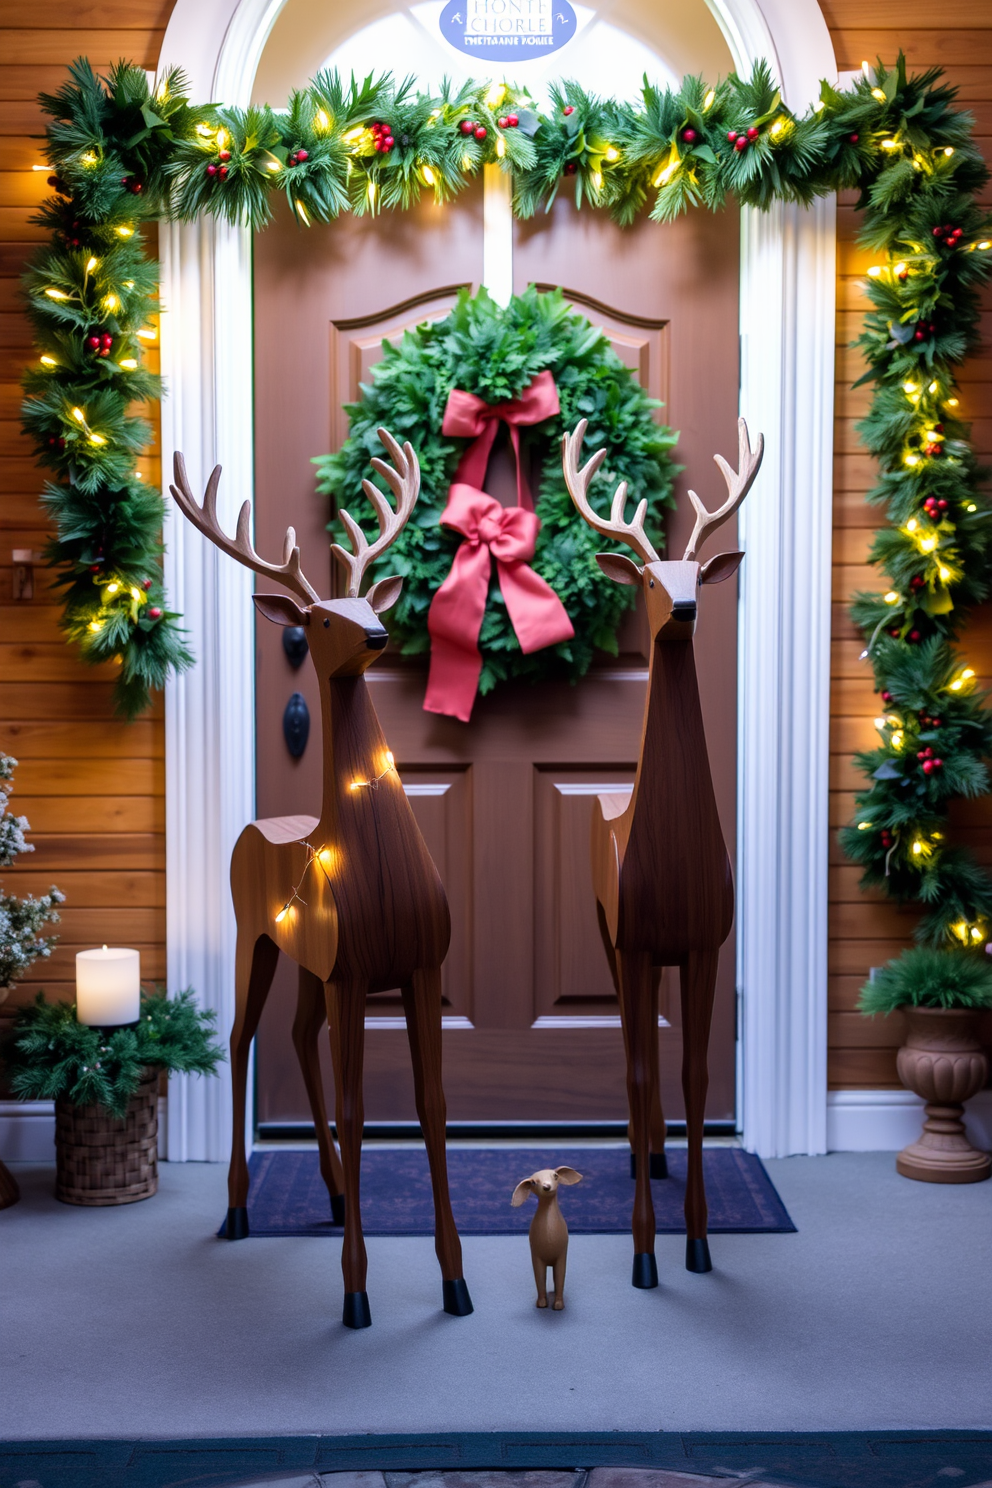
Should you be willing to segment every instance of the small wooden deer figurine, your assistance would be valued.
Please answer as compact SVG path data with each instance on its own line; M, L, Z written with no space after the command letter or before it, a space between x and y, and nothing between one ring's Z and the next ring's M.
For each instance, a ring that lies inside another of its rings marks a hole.
M620 1005L625 1043L632 1143L636 1167L633 1286L656 1287L655 1220L649 1181L649 1150L663 1151L664 1128L658 1091L657 968L679 966L683 1033L683 1082L688 1142L686 1267L698 1273L710 1270L702 1148L704 1109L708 1082L707 1051L719 952L731 929L734 910L733 882L711 781L692 646L699 586L727 579L736 572L744 553L721 553L700 566L695 557L705 537L730 518L751 488L762 462L763 436L752 454L745 422L739 419L739 470L734 472L720 455L714 456L728 485L728 500L711 514L693 491L689 492L697 519L682 561L661 561L644 532L646 502L641 501L630 524L625 521L626 482L617 487L609 520L599 515L588 501L588 487L607 454L599 449L580 470L581 450L586 420L563 439L563 467L568 488L579 513L599 533L629 545L641 562L611 552L596 556L603 573L619 583L642 585L652 644L641 748L632 794L599 794L593 808L591 859L600 928Z
M568 1243L568 1229L559 1206L557 1192L559 1184L572 1185L580 1183L582 1175L569 1166L561 1166L556 1169L539 1170L516 1186L511 1199L511 1207L520 1207L533 1192L537 1199L537 1208L529 1228L529 1239L537 1292L536 1307L548 1308L547 1285L548 1266L552 1268L555 1299L552 1310L562 1310L564 1306L564 1284Z
M322 601L303 574L293 528L287 530L282 564L266 563L255 552L249 535L250 503L242 505L234 540L220 530L215 509L221 467L213 469L201 508L190 491L182 455L176 454L173 496L189 520L222 551L253 571L276 579L300 597L302 607L285 594L256 594L255 607L275 624L304 627L320 683L323 737L323 800L320 818L295 816L255 821L245 828L234 849L230 874L237 921L235 1022L231 1037L234 1119L227 1234L232 1240L247 1236L248 1176L244 1127L248 1055L282 949L300 968L298 1005L293 1034L310 1100L334 1215L340 1222L343 1190L344 1323L356 1329L371 1324L366 1287L367 1259L361 1224L359 1182L363 1121L362 1072L366 999L369 994L401 986L413 1066L416 1103L430 1161L444 1310L459 1316L472 1312L448 1190L445 1143L446 1108L441 1080L441 967L451 935L447 900L379 727L363 674L389 639L378 617L398 599L402 578L382 578L359 598L363 572L393 543L413 511L419 492L419 467L413 450L379 429L378 435L393 462L371 461L396 496L396 510L369 480L362 485L379 518L380 535L371 545L347 512L340 513L354 551L331 545L348 576L347 598ZM340 1164L328 1131L316 1043L326 1014L336 1087L336 1121L343 1158Z

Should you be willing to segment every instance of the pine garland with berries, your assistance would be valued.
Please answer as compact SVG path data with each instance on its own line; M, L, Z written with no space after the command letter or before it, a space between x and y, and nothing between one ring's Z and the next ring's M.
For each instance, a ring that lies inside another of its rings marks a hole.
M852 606L884 705L877 748L857 757L871 782L842 841L871 882L899 900L925 905L917 935L936 946L980 947L992 928L992 882L971 857L944 842L948 803L988 790L989 723L973 675L954 649L968 609L989 593L990 503L958 409L956 370L976 345L979 289L992 271L992 226L977 197L988 177L971 126L937 68L910 77L901 56L891 70L879 63L844 92L824 83L817 104L802 117L785 107L767 64L710 86L691 76L674 91L645 86L639 103L598 99L569 81L558 84L545 111L522 88L470 83L429 95L387 76L346 84L334 73L321 73L281 110L190 105L179 73L166 76L151 97L142 70L123 63L101 80L80 60L65 87L42 104L54 118L47 135L54 193L38 216L54 236L28 276L28 295L43 361L27 380L26 427L56 478L44 497L59 532L49 551L67 586L65 627L91 660L120 656L119 704L133 715L170 668L189 664L175 616L166 610L158 570L161 497L135 481L132 465L145 433L126 411L133 397L155 398L157 385L140 367L141 331L153 306L155 274L141 250L140 222L159 215L191 220L204 213L259 228L269 219L273 192L283 192L300 225L413 205L425 194L450 201L488 164L510 173L517 217L550 209L562 187L572 188L576 205L605 209L624 226L644 210L664 222L697 205L716 211L730 198L760 208L858 187L863 243L882 259L869 272L870 310L860 340L873 386L871 409L858 430L881 470L870 499L886 512L869 557L887 577L884 591L859 595Z

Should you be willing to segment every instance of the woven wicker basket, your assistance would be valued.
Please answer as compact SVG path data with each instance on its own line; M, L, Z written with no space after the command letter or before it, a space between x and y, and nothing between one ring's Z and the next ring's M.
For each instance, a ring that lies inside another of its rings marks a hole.
M74 1106L63 1100L56 1101L56 1197L63 1202L89 1206L105 1206L130 1203L150 1197L157 1191L157 1122L158 1070L147 1069L123 1119L112 1116L100 1105Z

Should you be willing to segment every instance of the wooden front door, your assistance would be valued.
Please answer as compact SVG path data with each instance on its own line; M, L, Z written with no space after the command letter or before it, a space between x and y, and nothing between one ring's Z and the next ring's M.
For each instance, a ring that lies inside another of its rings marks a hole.
M426 669L387 653L368 675L375 706L449 897L453 936L445 970L444 1075L450 1120L469 1122L597 1122L626 1120L624 1061L618 1012L596 923L589 865L589 821L594 793L633 781L647 678L644 624L637 615L625 627L619 659L605 657L578 687L505 686L477 703L470 726L422 711ZM448 311L460 285L479 285L482 266L482 183L451 206L301 230L283 213L255 245L256 535L261 552L278 552L288 522L298 530L307 573L331 591L325 504L316 497L310 457L339 446L348 431L342 410L377 359L382 338ZM515 228L514 283L562 286L578 310L607 331L617 351L665 407L663 418L680 432L680 506L669 522L669 545L680 554L691 526L683 494L690 481L712 507L722 487L711 455L735 453L738 385L738 220L699 213L671 227L645 222L626 232L561 200L547 217ZM320 724L315 680L308 663L294 673L276 627L257 621L257 815L319 810ZM701 611L696 652L712 768L725 839L735 857L736 593L729 583L707 592ZM258 1119L263 1128L310 1121L290 1039L296 968L282 964L259 1031L257 1063ZM366 1046L365 1114L370 1122L415 1121L410 1065L399 997L383 993L370 1002ZM711 1047L710 1120L732 1120L734 1110L735 955L732 936L723 950ZM659 1046L666 1115L681 1118L679 1009L675 978L665 973ZM311 737L301 761L289 757L281 717L293 691L303 692L311 712ZM491 469L491 489L502 479L497 461Z

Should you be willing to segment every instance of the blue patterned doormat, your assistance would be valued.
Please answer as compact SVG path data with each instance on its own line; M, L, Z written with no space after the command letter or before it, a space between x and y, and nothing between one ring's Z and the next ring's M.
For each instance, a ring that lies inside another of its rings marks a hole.
M572 1234L629 1233L634 1195L627 1147L573 1148L450 1148L448 1149L449 1182L455 1219L461 1235L509 1235L527 1232L534 1205L511 1209L510 1198L516 1183L538 1169L568 1164L584 1175L581 1184L559 1190L560 1204ZM341 1236L342 1230L330 1218L328 1194L320 1176L317 1150L262 1151L250 1157L249 1227L251 1236ZM413 1143L408 1149L363 1149L361 1183L363 1229L366 1235L430 1236L435 1228L427 1152ZM759 1158L734 1147L703 1148L710 1233L786 1233L796 1229ZM683 1213L687 1155L685 1148L668 1149L669 1178L651 1181L658 1233L685 1233Z

